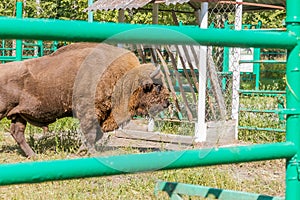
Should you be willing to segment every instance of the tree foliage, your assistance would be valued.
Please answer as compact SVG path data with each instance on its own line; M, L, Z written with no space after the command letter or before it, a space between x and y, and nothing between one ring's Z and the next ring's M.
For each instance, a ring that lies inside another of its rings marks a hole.
M253 24L257 24L259 20L260 21L262 22L262 28L280 28L284 26L285 12L286 11L280 10L274 10L276 11L271 11L251 12L247 12L243 14L243 23L250 24L255 23Z
M49 18L69 20L87 20L88 16L87 12L84 11L88 4L88 0L23 0L24 8L23 15L24 17L39 18ZM196 24L196 20L193 8L187 4L168 5L160 4L158 9L160 9L158 18L159 20L159 24L175 25L176 21L172 12L176 12L177 21L179 21L186 25L191 25ZM262 11L260 12L245 12L243 15L243 23L254 24L261 20L264 28L272 28L283 27L283 22L285 15L285 11ZM140 10L126 10L125 13L126 22L129 23L152 24L152 4L149 4ZM0 16L15 16L16 4L16 0L2 0L0 3ZM118 22L118 11L98 11L94 13L94 20L99 21Z

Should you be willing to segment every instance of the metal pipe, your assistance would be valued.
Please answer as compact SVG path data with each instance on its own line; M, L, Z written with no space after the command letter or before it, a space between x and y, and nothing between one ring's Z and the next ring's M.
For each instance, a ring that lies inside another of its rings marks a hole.
M286 91L270 90L240 90L238 91L242 94L257 94L259 95L272 94L285 95L286 93Z
M287 114L286 127L286 140L292 142L296 145L297 149L297 153L292 159L287 159L286 170L286 200L300 199L300 158L299 160L300 152L300 90L299 82L300 78L300 44L299 40L300 36L300 0L286 0L287 13L286 20L287 27L287 31L291 34L295 35L298 39L297 45L292 49L288 51L288 54L286 68L286 80L287 84L286 95L286 100L287 110L295 110Z
M285 132L287 131L283 129L271 128L262 128L258 127L244 126L240 126L238 127L240 130L244 130L259 131L263 131L278 132Z
M277 110L264 110L252 109L240 108L240 110L238 111L242 112L246 112L261 113L273 113L277 114L282 110L275 109Z
M88 14L88 22L93 22L93 11L90 11L89 9ZM93 0L88 0L88 5L89 7L92 6L93 2Z
M284 60L240 60L239 62L240 64L245 63L261 63L276 64L286 64L286 61Z
M74 179L77 178L102 176L140 172L158 170L162 170L193 167L245 162L274 159L287 158L293 157L296 153L296 149L294 144L290 142L276 143L222 148L213 148L197 150L192 150L165 152L156 152L141 154L134 154L104 157L84 158L80 159L33 162L13 164L4 164L0 165L0 185L5 185L23 183L33 183L56 180Z
M299 4L300 4L298 0L286 0L286 22L287 24L296 23L300 23L300 13Z
M22 59L22 53L23 55L22 48L22 41L21 39L23 38L18 38L18 40L16 40L16 59L17 61L21 61ZM23 17L23 3L19 1L16 4L16 18L18 19L22 19Z
M221 29L202 29L197 26L176 26L154 25L121 24L109 23L89 23L85 21L60 20L42 19L28 19L0 18L0 34L2 39L30 39L41 40L45 39L50 40L80 41L101 42L108 40L112 42L144 43L159 44L195 44L219 46L253 47L276 48L292 49L297 43L297 38L287 32L279 32L257 31L242 30L238 31Z

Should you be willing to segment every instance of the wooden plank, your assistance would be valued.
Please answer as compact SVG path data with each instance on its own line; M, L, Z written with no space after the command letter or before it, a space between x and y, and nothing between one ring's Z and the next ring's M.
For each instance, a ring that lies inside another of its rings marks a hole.
M141 148L145 149L149 148L161 150L178 150L190 148L195 148L193 147L198 145L194 141L194 137L188 136L177 135L169 134L164 134L157 132L153 132L130 130L115 130L117 131L106 133L103 138L101 143L103 147L124 147ZM210 147L221 146L236 143L234 130L235 128L235 123L233 119L229 121L215 121L207 123L207 141L204 143L199 143L205 145L205 147Z
M170 72L167 65L162 56L160 51L157 49L156 48L156 52L161 62L164 69L167 81L168 82L169 88L171 91L172 96L174 101L175 106L177 110L177 112L181 113L181 112L177 96L170 76L171 76Z
M186 45L180 45L182 46L176 46L176 50L179 54L179 58L182 64L182 66L185 66L185 62L183 58L186 58L187 63L188 63L187 65L189 66L192 77L192 79L196 88L197 92L199 91L199 84L197 79L197 75L196 74L190 58L188 50ZM182 52L179 47L184 51Z
M193 86L192 81L189 74L188 73L185 65L182 65L184 74L184 76L186 79L188 83L188 87L189 87L193 97L194 102L197 103L197 100L195 92ZM171 47L167 45L166 48L167 51L170 57L174 67L176 65L177 67L176 61L174 64L173 61L174 63L173 59L175 60L174 56L170 48ZM179 51L178 53L180 53Z
M106 146L106 148L113 147L126 147L137 148L148 149L167 150L182 150L190 148L192 148L192 146L190 145L183 145L168 143L163 143L150 141L140 140L135 140L131 139L114 137L109 137L105 143L104 150Z
M171 59L174 70L175 69L174 71L176 79L177 80L179 85L180 93L182 97L187 114L189 121L193 121L193 116L188 103L185 92L183 89L182 85L183 85L178 72L177 65L175 59L173 55L167 47L166 48L168 53ZM159 58L162 60L163 59L161 53L158 51ZM164 65L164 68L167 68L167 64L164 62L161 63Z
M158 24L158 16L159 8L159 4L153 3L152 14L152 24Z
M142 61L142 63L146 63L147 62L146 57L144 53L143 46L141 44L137 44L136 46L138 54Z
M165 134L157 132L138 131L134 130L129 130L123 129L121 130L117 130L113 132L110 132L109 134L116 137L121 138L135 139L151 141L160 142L172 143L183 144L189 144L189 145L193 144L194 138L195 137L190 136L186 136L171 134Z
M235 142L235 120L231 120L227 121L223 121L209 122L207 124L207 143L210 145L218 145L231 144Z

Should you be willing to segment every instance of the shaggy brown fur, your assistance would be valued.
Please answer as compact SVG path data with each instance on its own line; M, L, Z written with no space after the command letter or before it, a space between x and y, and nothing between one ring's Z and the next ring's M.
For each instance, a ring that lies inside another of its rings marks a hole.
M44 127L60 118L74 115L80 119L82 131L84 132L88 144L93 146L102 135L101 129L104 131L114 130L133 116L139 114L146 115L150 112L162 109L168 107L168 90L161 85L160 77L152 78L149 76L156 68L151 65L140 65L136 56L127 50L104 44L90 43L77 43L62 48L50 55L40 58L0 65L0 119L6 117L11 120L11 128L10 132L27 156L33 156L34 152L25 141L24 132L27 122L40 127Z

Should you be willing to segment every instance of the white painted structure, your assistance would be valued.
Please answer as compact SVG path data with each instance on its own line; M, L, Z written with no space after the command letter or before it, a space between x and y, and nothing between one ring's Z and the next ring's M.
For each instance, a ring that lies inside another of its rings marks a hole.
M205 46L201 46L200 48L199 63L199 81L198 112L198 118L195 130L195 141L198 142L202 142L206 141L207 133L206 135L207 129L207 125L205 121L205 105L206 85L206 81L207 59L207 47ZM208 26L208 3L204 1L201 5L201 9L198 16L199 21L198 24L199 24L201 28L207 28Z

